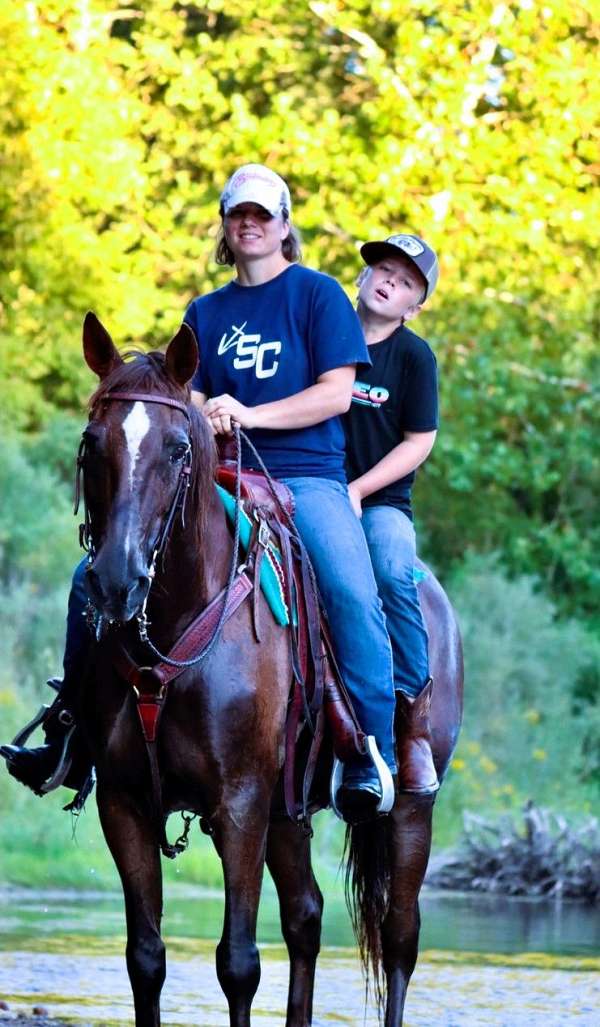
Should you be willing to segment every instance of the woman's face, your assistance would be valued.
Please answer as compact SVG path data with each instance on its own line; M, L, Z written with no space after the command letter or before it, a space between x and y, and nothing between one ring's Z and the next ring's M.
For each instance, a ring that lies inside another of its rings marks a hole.
M229 211L223 220L225 238L236 260L250 260L264 258L281 251L281 245L289 232L289 222L285 221L281 214L273 217L264 207L254 203L243 203Z

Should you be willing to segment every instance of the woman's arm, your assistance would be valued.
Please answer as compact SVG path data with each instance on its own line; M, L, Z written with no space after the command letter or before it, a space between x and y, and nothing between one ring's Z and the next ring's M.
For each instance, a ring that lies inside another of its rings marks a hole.
M192 388L191 396L192 402L194 406L201 410L204 406L207 400L206 394L193 389Z
M227 393L207 400L202 393L193 393L193 400L202 410L204 415L209 421L215 434L225 434L230 432L232 419L243 428L290 429L305 428L347 411L350 406L356 366L352 364L327 371L318 377L315 384L300 392L280 400L251 407L242 404Z

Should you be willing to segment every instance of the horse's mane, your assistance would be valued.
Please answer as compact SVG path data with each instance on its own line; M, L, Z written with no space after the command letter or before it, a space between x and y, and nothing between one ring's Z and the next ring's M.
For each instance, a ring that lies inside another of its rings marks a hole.
M211 431L199 410L191 403L191 385L179 386L166 373L165 355L160 351L143 352L131 349L122 355L124 360L105 377L90 398L89 405L91 412L110 391L124 391L154 393L178 400L186 405L190 420L189 426L193 457L190 488L186 506L186 520L195 525L197 546L200 553L205 542L205 531L208 502L213 486L216 463L216 448Z

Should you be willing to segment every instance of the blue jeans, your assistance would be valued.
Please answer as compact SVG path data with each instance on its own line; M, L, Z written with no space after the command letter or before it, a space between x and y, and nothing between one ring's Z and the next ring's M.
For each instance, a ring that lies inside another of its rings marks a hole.
M87 556L80 561L74 572L68 602L67 622L65 648L63 663L65 680L76 684L84 673L91 640L91 635L86 623L84 614L87 602L87 594L84 582L88 560Z
M362 524L367 543L392 645L395 688L413 697L421 692L429 677L428 638L414 580L414 567L416 556L415 530L409 517L397 508L382 505L363 508Z
M350 503L346 486L329 479L307 477L283 479L294 495L296 510L294 518L313 565L331 629L336 658L362 728L368 734L374 735L380 752L392 773L396 772L393 725L395 703L391 646L363 531Z

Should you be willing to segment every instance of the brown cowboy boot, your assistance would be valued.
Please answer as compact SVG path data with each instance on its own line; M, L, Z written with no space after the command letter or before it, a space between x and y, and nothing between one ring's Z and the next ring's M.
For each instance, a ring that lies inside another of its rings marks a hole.
M396 691L396 721L398 768L398 791L424 795L435 794L440 787L432 756L429 714L433 681L430 677L423 691L413 700L401 691Z

